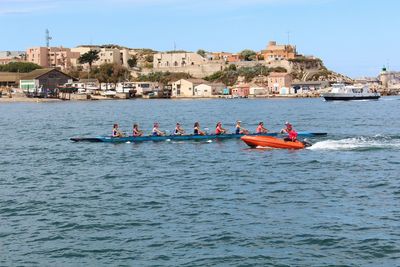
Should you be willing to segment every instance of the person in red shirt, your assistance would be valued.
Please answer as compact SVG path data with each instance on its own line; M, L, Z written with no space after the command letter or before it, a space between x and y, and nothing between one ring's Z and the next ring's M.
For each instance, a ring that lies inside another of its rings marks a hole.
M293 129L291 129L288 134L288 138L293 142L295 142L297 139L298 133Z
M256 133L267 133L268 131L268 129L264 127L264 126L263 122L260 122L257 127L256 129Z
M217 135L224 134L228 131L227 130L223 128L222 127L222 123L220 122L218 122L216 126L215 134Z

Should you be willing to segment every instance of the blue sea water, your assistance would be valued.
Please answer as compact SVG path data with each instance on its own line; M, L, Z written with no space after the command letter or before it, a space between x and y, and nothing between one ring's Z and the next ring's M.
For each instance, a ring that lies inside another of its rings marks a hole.
M303 266L400 266L400 128L399 117L400 97L385 97L377 101L325 102L320 99L168 100L147 100L0 104L0 266ZM237 119L243 120L243 126L253 131L260 120L272 131L280 131L285 121L290 121L297 130L328 132L328 136L309 139L315 145L305 150L280 150L250 149L240 140L201 142L151 142L134 144L72 143L70 137L111 134L112 123L118 122L123 130L130 133L133 123L139 123L148 133L154 121L160 122L161 129L172 131L178 121L189 131L196 120L204 128L213 129L218 120L232 132Z

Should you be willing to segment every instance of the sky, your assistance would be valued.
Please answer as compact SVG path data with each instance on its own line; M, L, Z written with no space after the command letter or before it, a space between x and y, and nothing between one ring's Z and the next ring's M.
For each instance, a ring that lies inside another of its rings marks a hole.
M296 45L298 52L305 55L313 55L321 58L329 69L352 77L369 76L376 76L384 65L390 69L400 71L400 51L398 47L400 40L400 20L399 15L400 1L392 0L163 0L0 0L0 50L25 50L29 47L45 46L45 30L49 29L52 39L49 45L54 46L73 47L84 44L117 44L133 48L149 48L159 51L164 51L176 49L191 51L198 50L236 52L246 49L259 51L265 48L269 40Z

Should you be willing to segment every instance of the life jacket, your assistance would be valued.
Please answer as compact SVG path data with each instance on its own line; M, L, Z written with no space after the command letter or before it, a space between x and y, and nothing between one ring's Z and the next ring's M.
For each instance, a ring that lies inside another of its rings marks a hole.
M222 133L222 130L220 126L219 125L216 129L215 133L217 134L217 135Z

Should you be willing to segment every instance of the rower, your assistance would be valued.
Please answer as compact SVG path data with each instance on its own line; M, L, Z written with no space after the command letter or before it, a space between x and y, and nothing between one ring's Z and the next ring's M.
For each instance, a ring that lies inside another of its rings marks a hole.
M226 129L222 128L222 123L220 122L218 122L216 126L215 134L218 135L224 134L228 131Z
M133 136L136 137L141 136L143 135L143 131L139 130L138 125L139 124L134 124L133 127Z
M159 129L159 125L158 123L154 123L152 131L152 136L164 136L165 134L161 131Z
M112 133L112 137L123 137L123 133L119 130L119 128L118 124L114 124L113 126Z
M205 135L205 132L200 129L200 125L199 122L195 122L194 125L194 130L193 134L196 135Z
M264 126L263 122L259 122L258 127L257 125L256 132L257 134L266 133L268 132L268 129L264 127Z
M281 129L280 133L282 134L286 133L287 135L292 129L293 131L293 129L292 125L288 122L285 122L285 128Z
M174 135L183 135L185 132L183 128L182 130L180 123L176 123L176 126L174 131Z
M241 122L239 119L236 123L235 134L249 134L249 131L241 126Z

